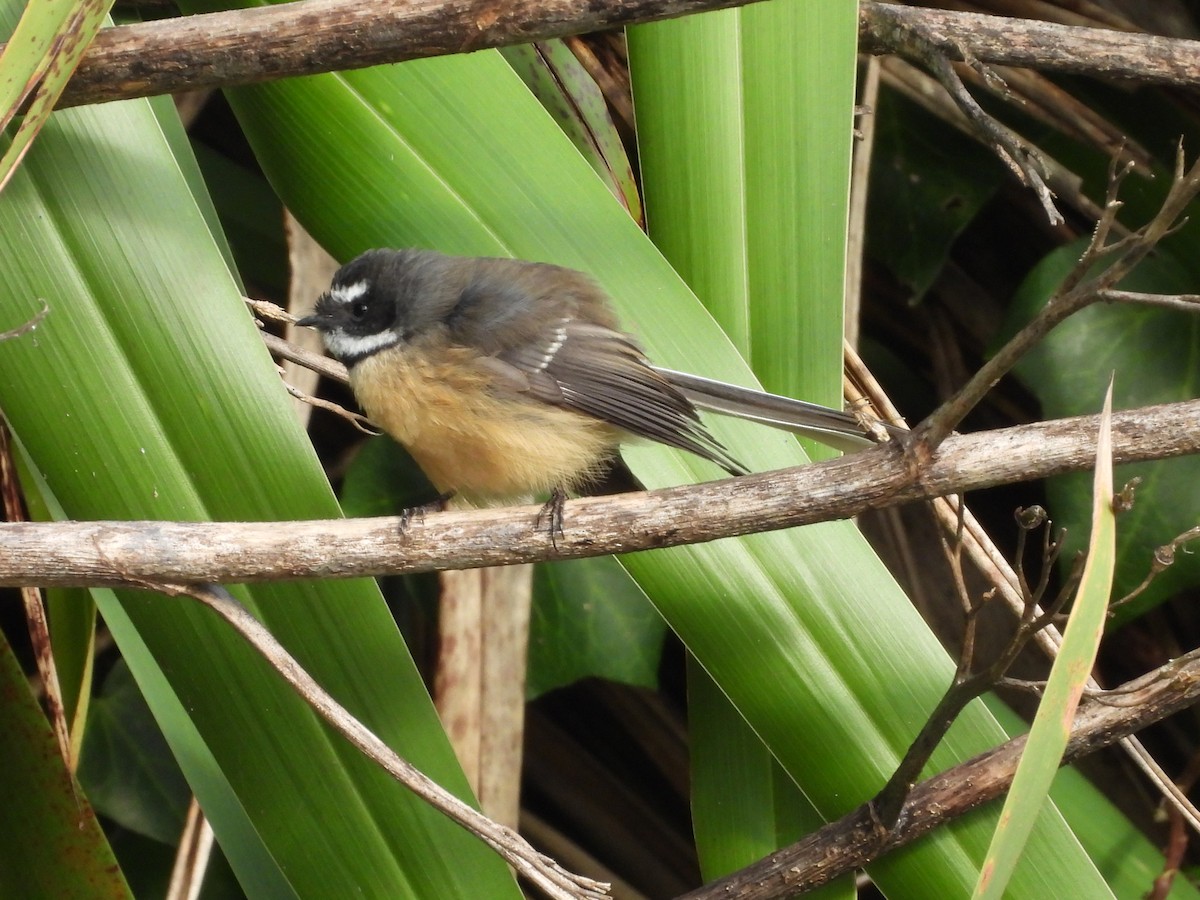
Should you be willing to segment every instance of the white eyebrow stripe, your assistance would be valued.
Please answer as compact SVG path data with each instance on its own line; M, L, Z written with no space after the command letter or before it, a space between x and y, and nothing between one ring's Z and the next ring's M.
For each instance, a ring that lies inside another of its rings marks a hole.
M356 282L352 284L333 287L329 290L329 295L333 300L342 305L346 305L361 297L368 292L369 285L365 280Z

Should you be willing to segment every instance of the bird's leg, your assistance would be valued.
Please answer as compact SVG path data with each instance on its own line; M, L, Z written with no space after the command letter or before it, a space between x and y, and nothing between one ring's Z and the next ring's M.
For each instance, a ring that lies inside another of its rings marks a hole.
M441 493L432 500L425 503L403 509L399 514L400 520L399 530L402 537L406 535L414 519L419 519L423 522L426 513L446 511L448 503L455 495L456 491L450 490Z
M548 528L553 548L558 549L557 539L564 535L563 526L563 516L566 494L562 487L556 485L551 491L550 496L539 512L535 520L535 528L540 529L544 527Z

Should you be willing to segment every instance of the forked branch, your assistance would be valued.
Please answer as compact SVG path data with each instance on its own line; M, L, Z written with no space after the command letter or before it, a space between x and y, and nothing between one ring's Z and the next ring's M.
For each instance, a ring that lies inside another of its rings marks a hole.
M1188 206L1200 192L1200 159L1186 167L1181 144L1177 152L1174 176L1166 197L1154 218L1135 231L1110 242L1120 204L1116 194L1129 168L1112 171L1105 210L1095 228L1090 243L1073 270L1034 318L985 363L960 391L914 430L914 444L920 456L931 454L965 417L1019 360L1061 322L1093 303L1115 299L1114 289L1165 237L1182 224ZM1187 302L1181 297L1170 298L1182 305Z

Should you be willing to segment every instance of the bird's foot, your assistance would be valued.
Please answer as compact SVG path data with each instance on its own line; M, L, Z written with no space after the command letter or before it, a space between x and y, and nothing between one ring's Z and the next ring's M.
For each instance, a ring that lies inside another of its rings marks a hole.
M548 529L553 549L558 550L558 538L564 536L563 525L563 516L566 493L562 488L556 486L552 490L549 498L539 512L535 520L535 528L540 530L544 527Z

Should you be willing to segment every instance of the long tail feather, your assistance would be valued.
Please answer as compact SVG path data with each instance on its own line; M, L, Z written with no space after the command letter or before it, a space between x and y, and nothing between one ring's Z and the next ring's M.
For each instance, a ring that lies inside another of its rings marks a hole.
M760 423L800 434L840 450L849 451L859 450L877 443L867 433L863 425L855 415L804 401L742 387L677 371L655 367L657 371L680 389L697 408L704 410Z

